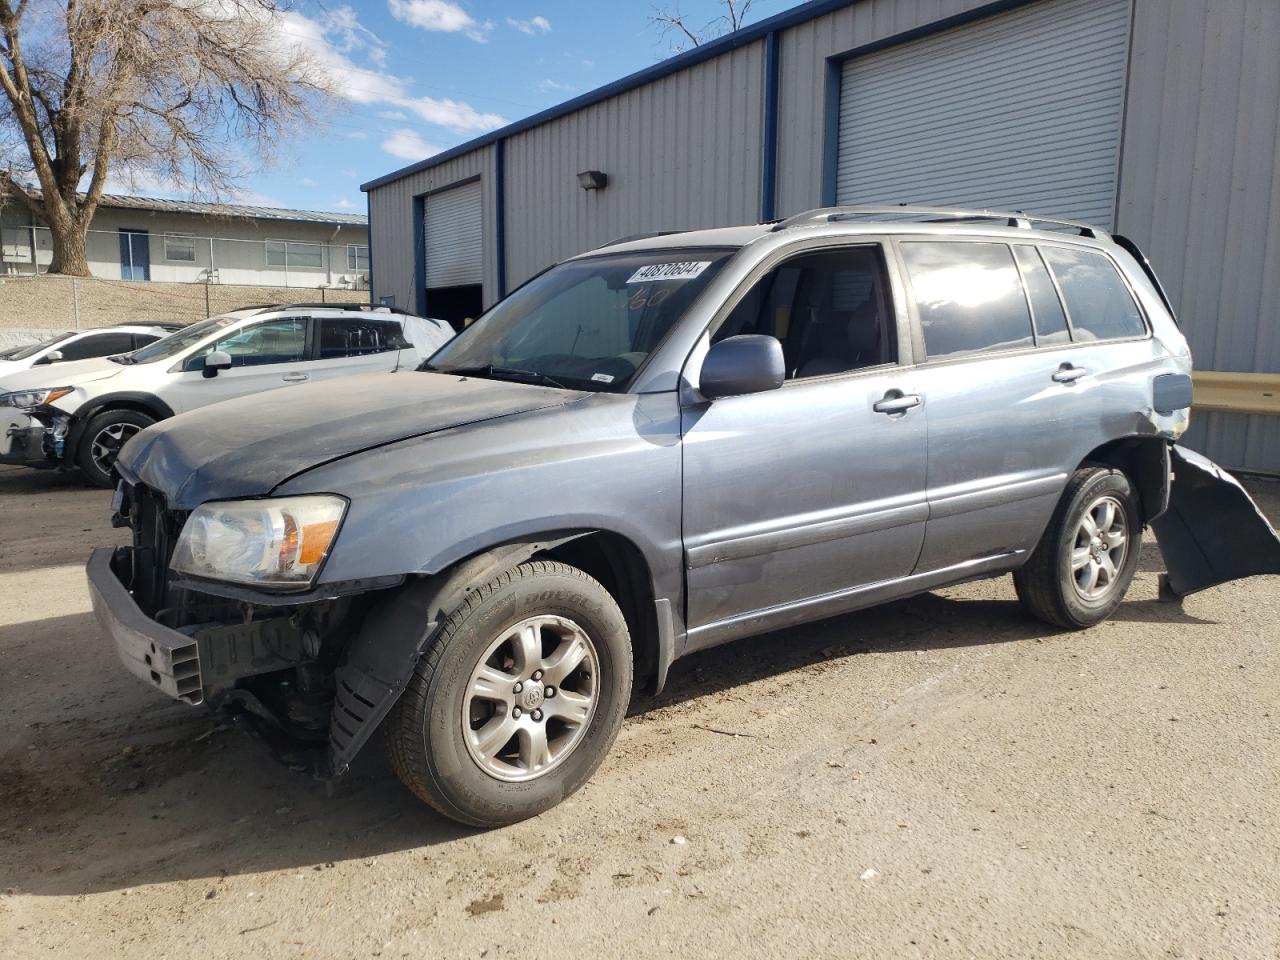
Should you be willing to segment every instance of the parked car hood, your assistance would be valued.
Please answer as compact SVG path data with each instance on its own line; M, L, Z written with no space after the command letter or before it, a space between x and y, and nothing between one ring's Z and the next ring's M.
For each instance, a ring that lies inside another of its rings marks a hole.
M116 466L127 479L141 482L165 495L171 509L191 509L208 500L263 496L294 475L334 460L401 440L571 402L583 394L541 386L421 372L356 375L212 404L161 422L139 433L122 451Z
M128 367L100 357L81 360L74 360L28 367L9 374L0 366L0 392L61 386L75 386L116 376Z

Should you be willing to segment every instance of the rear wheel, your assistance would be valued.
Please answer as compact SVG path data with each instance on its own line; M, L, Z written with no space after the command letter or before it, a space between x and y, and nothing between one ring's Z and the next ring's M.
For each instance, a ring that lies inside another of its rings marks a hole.
M602 762L619 730L631 692L632 660L627 625L613 597L597 582L579 569L553 561L523 563L470 592L419 660L408 686L384 725L384 737L393 768L411 790L441 813L471 826L494 827L519 821L547 810L578 789Z
M121 449L126 442L143 429L155 422L155 418L135 410L117 409L99 413L90 419L81 438L77 455L77 464L86 478L95 486L107 488L114 486L112 469Z
M1120 604L1135 574L1142 541L1142 529L1137 501L1127 477L1120 471L1105 467L1087 467L1076 471L1068 484L1046 532L1027 563L1013 575L1019 599L1031 614L1049 623L1068 629L1081 629L1105 620Z

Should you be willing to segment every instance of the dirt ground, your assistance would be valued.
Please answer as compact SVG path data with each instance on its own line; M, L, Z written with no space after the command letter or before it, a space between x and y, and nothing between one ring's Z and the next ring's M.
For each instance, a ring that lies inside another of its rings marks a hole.
M333 791L280 763L250 730L217 728L210 713L169 702L123 672L93 622L81 566L89 548L121 537L107 525L109 495L58 475L0 470L0 957L614 957L917 957L1280 957L1280 578L1258 578L1213 589L1178 606L1156 602L1159 555L1149 544L1129 599L1112 622L1080 634L1060 634L1021 615L1008 578L964 586L815 625L736 643L677 663L664 696L638 700L610 758L584 790L546 816L489 834L457 828L414 801L372 749ZM1273 521L1280 516L1280 482L1251 484Z

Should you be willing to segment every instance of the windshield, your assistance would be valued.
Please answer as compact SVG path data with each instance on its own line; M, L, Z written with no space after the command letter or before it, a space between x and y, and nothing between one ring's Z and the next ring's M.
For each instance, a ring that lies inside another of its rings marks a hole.
M0 354L0 358L10 360L24 360L53 345L66 340L74 336L75 332L67 332L56 337L33 344L20 347Z
M423 369L566 386L573 389L622 392L652 351L735 251L722 249L647 250L564 262L524 285L437 352Z
M213 333L241 319L241 316L228 314L209 318L192 324L183 328L178 332L151 343L131 353L123 355L122 359L128 363L147 363L170 358L196 344Z

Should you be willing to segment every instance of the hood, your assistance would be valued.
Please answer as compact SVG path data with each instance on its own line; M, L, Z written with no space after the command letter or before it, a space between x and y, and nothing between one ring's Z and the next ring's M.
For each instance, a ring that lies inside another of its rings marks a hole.
M575 392L532 385L421 372L360 374L217 403L162 421L138 434L123 449L117 465L123 475L163 493L172 509L191 509L208 500L266 495L286 480L302 472L343 457L405 439L566 403L583 396Z
M0 392L61 386L76 386L118 375L129 367L115 363L105 358L100 357L81 360L69 361L29 367L10 373L0 366Z

